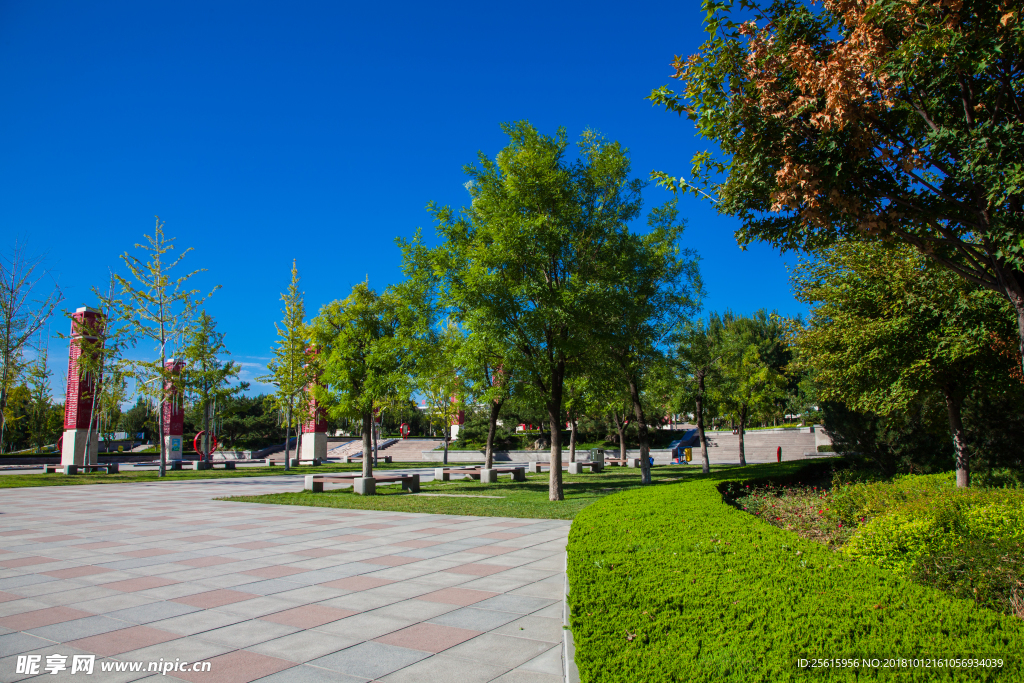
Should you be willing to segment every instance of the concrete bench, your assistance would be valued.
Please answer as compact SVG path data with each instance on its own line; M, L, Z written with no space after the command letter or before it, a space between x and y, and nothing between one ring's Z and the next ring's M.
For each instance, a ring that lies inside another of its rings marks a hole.
M365 495L372 495L376 492L376 484L400 483L403 489L415 493L420 491L420 478L418 474L406 475L377 475L367 478L358 473L350 474L305 475L304 490L314 492L322 492L325 483L332 483L339 484L352 483L354 493Z
M301 460L295 457L292 457L289 463L291 467L297 467L301 465L314 466L319 466L321 463L319 459L315 459L311 461ZM266 464L271 467L279 464L283 465L285 462L285 455L271 455L266 458Z
M513 481L526 481L525 469L521 467L509 467L485 469L481 466L464 467L434 468L434 481L449 481L452 474L460 475L479 480L483 483L496 483L498 476L502 474L508 474Z
M49 474L55 473L59 471L67 475L73 475L80 472L87 473L101 471L108 474L119 473L119 465L116 463L101 465L60 465L52 464L44 465L44 473Z
M344 462L349 463L362 463L362 455L352 455L350 456L345 456L343 459ZM378 463L383 462L389 464L393 462L392 456L388 455L386 456L382 455L378 455Z
M532 461L528 464L527 468L530 473L541 473L545 468L550 470L550 463L541 461Z
M640 458L606 458L604 462L606 465L625 466L632 468L636 468L640 466Z
M590 468L592 472L597 473L601 472L603 469L603 463L590 461L576 461L568 463L568 474L572 475L581 474L585 468Z
M193 461L190 468L194 471L207 470L211 470L218 466L222 467L226 470L235 470L235 461L203 461Z

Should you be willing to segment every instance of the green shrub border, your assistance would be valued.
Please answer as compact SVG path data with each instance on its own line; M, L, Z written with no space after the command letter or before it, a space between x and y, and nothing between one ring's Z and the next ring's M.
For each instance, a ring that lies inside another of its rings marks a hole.
M577 514L568 541L569 608L581 683L624 681L651 681L919 680L1024 681L1020 652L1024 652L1024 622L910 582L863 562L849 560L791 532L767 524L723 501L723 490L753 482L793 483L823 476L833 462L756 465L703 475L670 485L628 491L600 500ZM810 670L796 666L799 659L984 658L1003 658L1003 669L909 668L893 669L864 666Z

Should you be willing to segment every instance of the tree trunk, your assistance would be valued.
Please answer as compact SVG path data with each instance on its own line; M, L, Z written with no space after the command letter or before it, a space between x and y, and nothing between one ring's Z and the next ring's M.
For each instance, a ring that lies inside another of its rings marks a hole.
M707 475L710 471L710 468L707 441L704 428L703 411L704 377L702 373L698 378L698 391L696 399L696 420L702 455L702 472Z
M963 428L961 412L962 404L960 397L956 395L955 389L948 384L943 387L952 438L956 456L956 480L958 489L969 487L970 483L969 455Z
M491 404L489 419L488 433L485 452L485 462L484 469L490 469L493 467L493 443L496 432L496 424L503 401L493 400Z
M641 479L642 484L651 484L651 470L649 452L649 440L647 424L640 398L639 383L635 378L630 378L629 383L629 388L634 410L634 415L637 421L640 451Z
M569 462L575 462L576 447L577 441L577 427L575 413L570 412L569 416L570 434L570 445Z
M739 426L738 430L739 436L739 461L740 465L746 465L745 454L745 432L747 404L742 404L740 408L739 419Z
M616 427L619 438L619 451L620 449L619 459L625 460L627 454L625 428L625 421L624 416L620 422L617 411L613 411L612 414Z
M372 411L370 412L364 412L362 416L362 454L362 477L373 477L372 446Z
M443 434L443 464L446 465L448 464L448 456L450 429L450 419L447 419L448 424L445 425L445 430Z
M290 437L291 415L291 401L289 404L286 414L286 437L284 446L285 456L284 467L287 472L290 468Z
M210 410L209 401L207 400L204 404L203 414L204 418L204 423L203 428L204 434L203 445L204 455L200 456L201 461L205 457L207 461L212 461L212 455L210 446L212 442L210 438Z
M548 405L549 422L551 433L550 467L549 488L549 500L554 501L564 500L564 493L562 483L562 467L560 432L560 422L563 411L562 403L565 366L564 361L558 361L552 369Z

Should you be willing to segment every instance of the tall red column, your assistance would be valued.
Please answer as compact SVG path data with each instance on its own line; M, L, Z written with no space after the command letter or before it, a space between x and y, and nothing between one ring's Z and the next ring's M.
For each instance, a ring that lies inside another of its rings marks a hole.
M165 379L164 388L164 401L162 405L163 429L165 448L168 462L182 460L184 415L184 408L181 393L175 386L175 381ZM185 364L180 360L170 359L165 362L165 369L170 373L179 377Z
M322 387L317 376L313 383L307 385L306 390L309 396L311 412L311 418L303 424L303 431L301 439L300 457L302 461L325 462L327 454L327 426L324 412L319 406L314 393L314 386ZM319 353L315 348L311 347L307 350L307 354L314 354Z
M87 444L90 420L94 414L93 410L96 391L100 384L101 374L95 371L86 371L83 367L83 353L88 353L90 345L95 344L99 338L99 328L102 323L102 314L91 307L77 308L72 317L71 338L69 353L61 465L79 465L96 464L98 460L98 433L93 429L91 444Z

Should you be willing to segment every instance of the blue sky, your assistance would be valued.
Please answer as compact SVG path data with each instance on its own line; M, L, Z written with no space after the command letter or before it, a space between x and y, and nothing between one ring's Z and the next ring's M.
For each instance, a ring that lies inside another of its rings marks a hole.
M699 2L652 3L552 2L489 3L199 2L50 2L46 0L0 0L0 206L1 249L22 237L32 253L45 253L67 296L67 308L96 303L90 288L106 286L108 268L121 269L118 255L133 248L160 215L179 247L194 247L184 264L209 269L196 278L201 288L223 285L207 305L249 379L268 358L293 257L297 260L310 315L366 277L379 289L401 278L395 236L410 236L418 226L432 236L426 202L460 205L466 201L462 165L474 161L478 149L492 155L505 145L499 122L527 119L547 134L564 125L573 139L590 127L630 148L635 175L645 178L655 169L683 175L693 153L707 148L687 121L652 107L644 97L669 80L671 58L695 51L703 39ZM791 294L783 257L761 244L741 253L733 238L735 221L718 216L709 204L685 198L680 213L690 221L685 242L700 252L709 310L805 312ZM55 339L50 345L57 386L66 368L66 345ZM668 192L652 186L644 195L648 208L664 202Z

